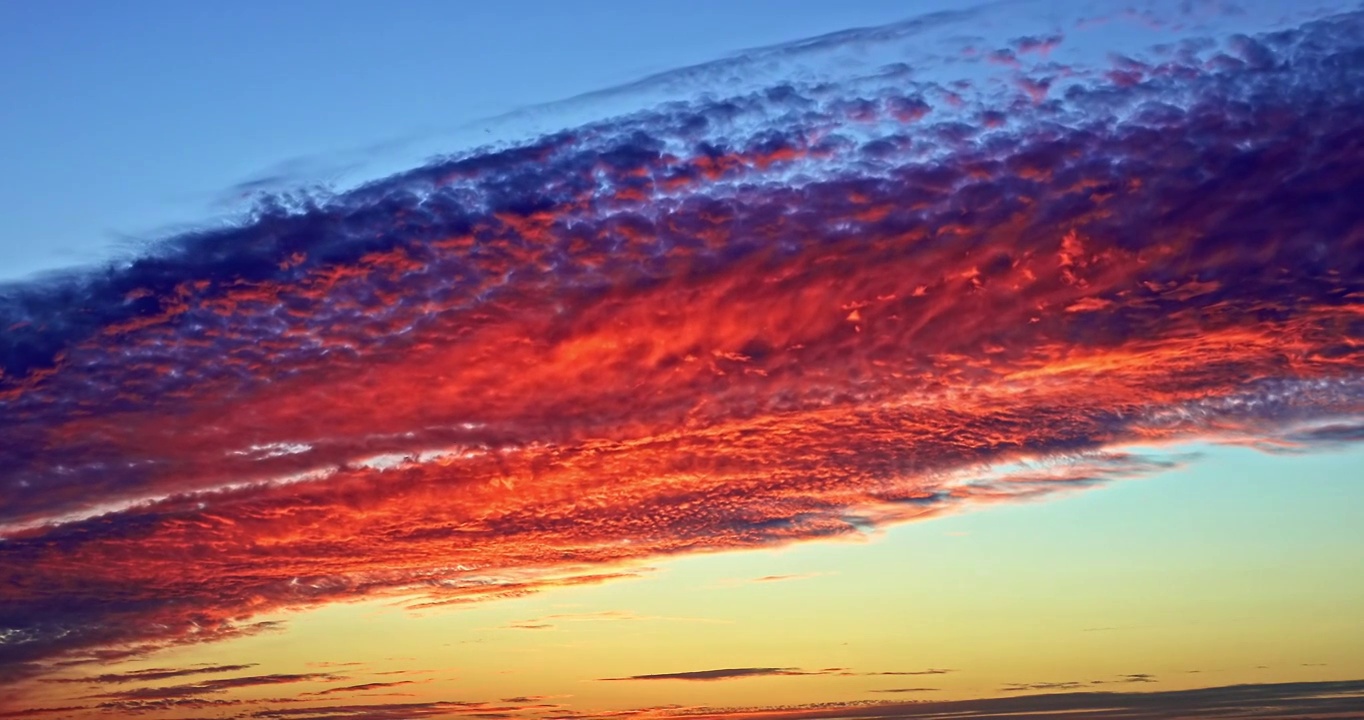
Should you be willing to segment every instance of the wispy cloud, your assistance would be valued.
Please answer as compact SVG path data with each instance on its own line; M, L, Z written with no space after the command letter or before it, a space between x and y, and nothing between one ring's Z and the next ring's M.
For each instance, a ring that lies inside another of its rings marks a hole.
M613 678L602 678L603 681L637 681L660 680L710 681L741 679L757 677L786 676L800 676L826 674L820 671L804 671L797 668L777 668L749 667L747 668L729 668L669 673L647 674Z
M104 693L95 697L119 700L155 700L196 696L219 693L235 689L250 687L310 682L326 682L346 679L335 675L314 673L302 674L278 674L238 677L204 681L188 684L146 687Z
M889 671L866 673L864 674L871 675L902 676L937 675L947 674L956 671L951 669L933 668L914 671Z
M1023 683L1010 683L1000 688L1001 692L1046 691L1055 690L1072 690L1090 688L1094 686L1114 684L1149 683L1159 682L1154 675L1143 673L1137 673L1118 676L1112 679L1095 679L1084 681L1054 681Z
M777 574L748 578L726 578L715 583L712 587L719 588L735 587L744 585L794 581L810 579L823 576L837 574L825 572L807 572L803 573Z
M548 623L543 623L522 621L509 624L503 627L508 629L525 630L549 630L554 629L555 625Z
M77 678L48 678L44 682L94 684L117 684L154 681L201 674L213 674L246 670L256 666L253 662L252 664L223 665L212 665L173 669L165 668L157 668L138 670L120 673L109 673Z
M938 675L954 672L946 669L932 669L916 671L887 671L867 672L855 671L848 668L835 667L812 670L798 668L754 667L743 667L669 673L635 675L631 676L600 679L606 681L643 680L682 680L705 681L738 679L769 676L837 676L841 677L862 676L895 676Z
M400 680L402 681L380 682L374 682L351 685L326 689L308 694L318 696L341 693L364 692L381 689L389 689L402 686L417 684L418 681L408 680Z

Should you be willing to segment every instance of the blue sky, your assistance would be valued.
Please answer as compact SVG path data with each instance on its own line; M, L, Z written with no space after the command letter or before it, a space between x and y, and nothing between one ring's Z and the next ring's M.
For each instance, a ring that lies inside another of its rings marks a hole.
M0 180L0 281L124 256L165 235L224 216L241 207L238 185L271 177L345 185L409 167L434 154L455 151L488 140L477 120L626 83L648 75L716 59L734 52L853 27L874 26L967 4L950 0L832 2L761 0L640 3L610 0L579 4L526 0L479 4L414 0L382 9L356 0L273 3L188 3L157 0L119 4L77 0L61 3L6 3L0 6L0 68L0 93L9 109L0 116L7 173ZM1000 2L984 27L1008 28L1010 14L1031 25L1060 13L1040 2ZM1251 28L1270 14L1289 14L1327 3L1251 0L1244 25ZM1079 40L1100 54L1142 35L1140 28L1128 28L1110 46L1098 36ZM1105 11L1103 2L1075 2L1070 5ZM1152 6L1176 6L1176 0L1161 0ZM78 202L67 189L80 188Z
M183 225L206 222L231 210L235 185L284 172L308 181L375 177L407 166L431 154L486 141L468 122L616 85L743 49L960 6L951 1L839 3L796 1L641 3L606 0L583 4L520 0L480 4L416 0L382 8L363 2L108 2L0 4L0 68L0 95L8 108L0 117L6 172L0 180L0 279L95 262L130 251ZM337 172L361 162L361 172Z

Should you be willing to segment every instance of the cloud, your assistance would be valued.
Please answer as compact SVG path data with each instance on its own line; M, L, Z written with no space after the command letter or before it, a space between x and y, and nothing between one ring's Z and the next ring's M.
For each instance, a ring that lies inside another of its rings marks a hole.
M1000 688L1000 692L1016 692L1046 690L1071 690L1085 688L1089 683L1078 681L1064 681L1062 682L1045 682L1018 684L1009 684Z
M572 697L569 695L532 695L528 696L518 696L510 698L503 698L500 702L514 704L522 704L541 703L546 700L558 699Z
M532 630L545 630L554 629L555 625L548 623L522 622L517 622L504 626L509 629Z
M1148 674L1142 673L1140 674L1130 674L1122 676L1117 682L1140 683L1146 683L1157 682L1155 676Z
M953 669L929 668L929 669L914 671L898 671L865 673L871 675L904 676L931 675L940 675L955 672Z
M331 688L308 694L319 696L347 692L366 692L372 690L389 688L416 684L417 681L407 680L402 681L382 682L374 682Z
M679 680L692 681L715 681L770 676L797 676L825 674L819 671L811 672L803 671L797 668L776 668L751 667L747 668L731 668L669 673L638 675L614 678L602 678L603 681Z
M249 717L276 720L319 720L344 718L348 720L409 720L417 718L442 718L454 716L469 717L481 717L491 713L508 713L523 709L520 705L509 703L499 704L462 701L436 701L430 702L331 705L284 708L270 708L253 711Z
M199 674L212 674L245 670L257 666L253 664L221 665L213 665L175 669L155 668L118 673L107 673L93 676L77 678L48 678L45 682L96 684L120 684L124 683L153 681Z
M775 575L771 575L755 578L751 581L757 583L782 582L793 580L807 579L821 575L823 573L801 573L799 574Z
M1356 141L1364 96L1358 81L1364 14L1343 13L1272 33L1211 37L1117 63L1055 67L1038 40L985 49L975 66L998 84L926 75L890 66L812 81L780 64L795 54L902 41L980 11L826 36L743 56L776 71L725 86L734 63L669 77L714 86L504 147L467 151L345 192L265 196L239 223L170 237L138 258L0 289L0 576L0 677L11 679L280 628L262 615L364 598L403 598L414 611L524 596L544 589L629 579L654 558L842 538L988 504L1037 500L1198 461L1168 448L1193 439L1305 451L1357 443L1363 406L1364 150Z
M32 707L26 707L11 711L7 710L0 710L0 718L26 718L39 717L59 713L66 713L84 710L88 710L88 706L72 705L62 705L60 706Z
M724 579L716 583L714 587L732 587L749 584L761 584L802 580L834 574L826 572L806 572L800 573L769 575L751 578L734 578Z
M1157 678L1153 675L1145 673L1119 675L1116 679L1098 679L1083 681L1041 682L1025 683L1010 683L1000 688L1001 692L1046 691L1053 690L1071 690L1089 688L1099 685L1113 684L1152 683L1158 682Z
M197 683L155 687L147 687L115 691L99 695L94 697L131 701L154 700L188 697L219 693L239 688L309 682L326 682L346 679L334 675L314 673L302 674L276 674L240 677L201 681Z
M1364 694L1364 680L1346 681L1242 685L1161 692L1057 692L1044 694L950 701L925 700L876 702L824 703L800 706L733 708L689 708L684 716L721 720L744 718L748 720L847 720L873 718L970 718L974 720L1046 720L1062 714L1102 719L1155 720L1210 716L1234 720L1273 717L1319 717L1359 712ZM572 715L562 714L549 716L568 718Z
M835 667L812 670L795 668L751 667L749 668L732 668L672 673L638 675L614 678L600 678L605 681L642 680L681 680L704 681L722 680L769 676L901 676L946 674L954 671L945 669L931 669L919 671L859 672L847 668Z

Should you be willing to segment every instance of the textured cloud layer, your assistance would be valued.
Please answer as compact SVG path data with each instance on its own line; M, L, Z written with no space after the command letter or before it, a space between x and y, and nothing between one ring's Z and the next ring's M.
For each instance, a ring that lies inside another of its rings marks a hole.
M1006 47L963 50L957 61L987 76L946 82L899 63L838 81L791 78L729 95L711 90L511 147L462 154L334 196L270 198L243 224L169 239L155 253L93 273L10 287L0 292L0 672L11 675L269 629L260 613L383 594L417 596L425 607L516 595L559 584L607 582L647 558L851 535L869 527L1160 470L1175 461L1131 449L1197 437L1290 450L1359 440L1364 403L1364 133L1364 16L1346 13L1272 33L1189 39L1090 66L1059 62L1064 36L1020 37ZM890 32L820 38L823 43L897 39Z

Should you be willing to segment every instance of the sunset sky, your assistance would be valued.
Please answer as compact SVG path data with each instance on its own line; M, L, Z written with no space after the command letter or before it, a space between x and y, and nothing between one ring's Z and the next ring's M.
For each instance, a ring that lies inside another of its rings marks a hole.
M1364 718L1364 82L1364 5L1313 1L935 2L412 3L13 3L0 5L0 134L0 497L0 718L319 720L663 718Z

